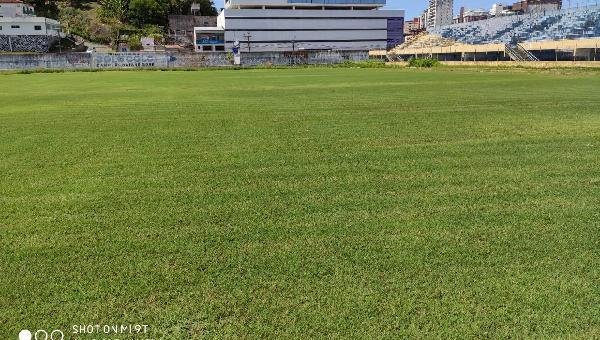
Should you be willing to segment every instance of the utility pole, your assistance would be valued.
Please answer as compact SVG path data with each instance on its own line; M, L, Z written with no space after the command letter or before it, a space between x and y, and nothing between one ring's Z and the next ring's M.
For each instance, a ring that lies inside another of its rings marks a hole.
M252 36L249 32L243 35L247 40L247 44L248 52L251 52L251 45L250 40Z
M292 52L291 56L292 64L295 65L296 63L295 46L296 43L295 38L291 41L292 43Z

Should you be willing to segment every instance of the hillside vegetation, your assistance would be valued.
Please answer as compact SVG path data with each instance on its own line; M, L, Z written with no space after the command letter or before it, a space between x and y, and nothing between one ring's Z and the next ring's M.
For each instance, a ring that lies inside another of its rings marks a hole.
M135 38L142 35L160 37L165 33L169 14L189 14L191 3L199 3L201 15L217 15L216 11L211 0L109 0L93 1L81 0L59 1L31 0L26 2L36 7L37 15L56 19L61 21L65 32L77 35L95 43L114 44L122 33Z

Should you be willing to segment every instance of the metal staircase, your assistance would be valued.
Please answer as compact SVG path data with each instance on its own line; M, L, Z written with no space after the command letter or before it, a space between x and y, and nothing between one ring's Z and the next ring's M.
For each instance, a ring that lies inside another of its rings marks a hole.
M517 61L540 61L537 57L527 50L520 44L505 44L505 52L512 60Z
M528 62L529 61L539 61L539 59L532 53L526 49L520 44L517 44L517 48L521 53L522 54L526 56Z

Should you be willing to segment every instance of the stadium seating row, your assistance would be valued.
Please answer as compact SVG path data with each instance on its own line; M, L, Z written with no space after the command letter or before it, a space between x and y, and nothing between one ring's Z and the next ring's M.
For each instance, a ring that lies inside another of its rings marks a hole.
M529 42L550 40L573 39L600 37L600 6L591 6L587 7L565 9L554 11L548 11L509 16L499 17L474 22L450 25L431 30L430 33L435 34L467 44L483 44Z

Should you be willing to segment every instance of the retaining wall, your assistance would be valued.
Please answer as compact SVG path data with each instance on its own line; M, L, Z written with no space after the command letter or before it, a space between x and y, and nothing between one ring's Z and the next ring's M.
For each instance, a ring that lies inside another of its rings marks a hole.
M50 48L58 39L58 37L41 35L0 35L0 51L27 52L36 52L43 53L48 52Z

